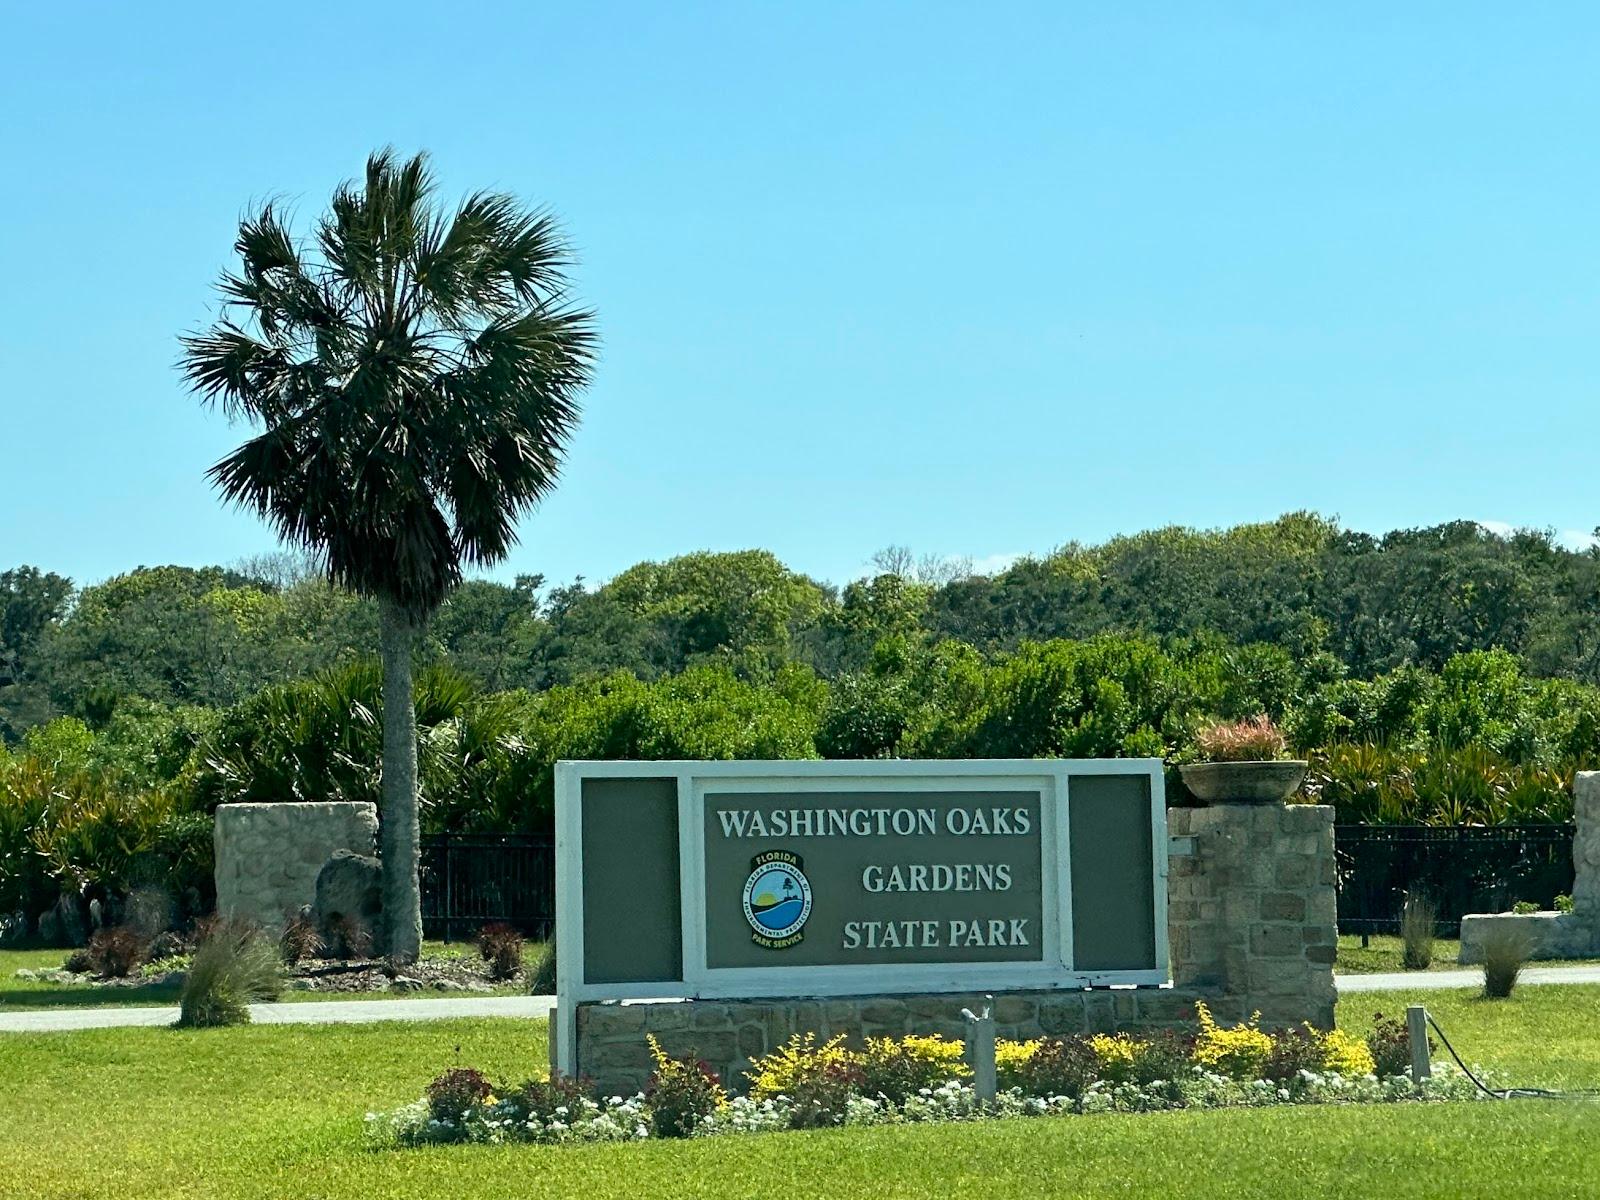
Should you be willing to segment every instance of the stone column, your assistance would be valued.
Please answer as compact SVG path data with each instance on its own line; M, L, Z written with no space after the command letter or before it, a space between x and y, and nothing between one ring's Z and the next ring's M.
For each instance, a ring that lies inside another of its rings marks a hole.
M1600 772L1580 772L1575 775L1574 792L1574 818L1576 826L1573 849L1575 880L1572 895L1575 915L1593 930L1600 934Z
M1268 804L1215 804L1208 807L1169 809L1169 834L1194 838L1194 853L1171 858L1169 882L1169 929L1174 986L1215 993L1211 1006L1219 1020L1237 1020L1259 1010L1264 1026L1281 1027L1308 1021L1321 1028L1332 1028L1335 999L1333 965L1337 950L1336 889L1332 807Z

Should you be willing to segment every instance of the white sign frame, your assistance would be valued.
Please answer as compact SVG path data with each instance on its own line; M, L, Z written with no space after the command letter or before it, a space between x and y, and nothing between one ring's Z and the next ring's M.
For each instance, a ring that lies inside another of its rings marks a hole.
M1159 986L1170 981L1167 911L1168 853L1163 765L1160 759L990 759L986 760L918 760L560 761L556 765L557 1018L553 1032L556 1068L569 1075L577 1069L576 1016L579 1004L608 1000L827 997L880 994L1012 990L1063 990L1113 986ZM708 792L834 792L843 790L884 792L1006 790L1035 792L1040 796L1043 897L1040 960L944 964L845 964L821 966L711 968L707 966L704 885L705 872L704 805ZM586 983L583 979L583 931L581 787L584 779L675 779L677 784L682 964L682 980L636 984ZM1152 832L1152 893L1156 966L1152 970L1079 971L1073 965L1069 809L1071 778L1076 775L1135 775L1149 778Z

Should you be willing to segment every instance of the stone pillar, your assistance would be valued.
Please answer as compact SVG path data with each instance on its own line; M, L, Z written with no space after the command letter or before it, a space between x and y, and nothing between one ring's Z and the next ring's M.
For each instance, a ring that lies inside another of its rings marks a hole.
M1600 930L1600 772L1580 772L1575 775L1574 792L1574 818L1576 826L1573 849L1575 880L1572 895L1575 915L1592 929Z
M1336 998L1332 969L1337 950L1336 889L1332 807L1270 804L1215 804L1208 807L1169 809L1169 834L1194 838L1194 853L1169 860L1169 931L1174 985L1214 993L1227 1002L1214 1006L1220 1019L1259 1011L1265 1027L1292 1026L1306 1020L1321 1028L1332 1028Z
M335 850L346 849L364 855L374 854L378 823L375 805L364 802L222 804L216 811L214 825L215 875L218 914L278 927L288 915L313 902L318 872Z

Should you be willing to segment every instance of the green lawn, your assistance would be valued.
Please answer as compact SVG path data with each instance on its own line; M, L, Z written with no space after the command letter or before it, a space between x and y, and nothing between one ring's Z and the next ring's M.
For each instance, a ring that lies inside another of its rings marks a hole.
M1343 974L1361 974L1399 972L1405 970L1401 960L1402 944L1398 935L1370 935L1368 946L1362 947L1360 934L1339 935L1335 972ZM1459 939L1435 939L1432 963L1427 971L1443 971L1469 969L1458 962ZM1532 965L1545 966L1595 964L1599 959L1538 962Z
M496 1020L332 1027L264 1027L192 1032L142 1028L45 1035L0 1035L0 1089L7 1118L0 1122L0 1195L38 1198L245 1197L377 1198L580 1197L835 1197L1054 1197L1152 1195L1183 1200L1221 1197L1568 1197L1600 1193L1600 1104L1536 1102L1286 1109L1052 1119L581 1148L469 1147L374 1153L359 1148L361 1114L412 1099L435 1071L459 1060L510 1077L543 1071L544 1022ZM1600 1086L1600 988L1540 987L1496 1004L1446 992L1423 996L1466 1055L1525 1085ZM1355 1029L1375 1010L1399 1012L1407 997L1378 993L1343 1002L1341 1018Z
M160 1006L178 1003L178 987L169 984L128 987L101 987L16 979L15 970L60 968L68 952L58 949L0 951L0 1011L18 1011L59 1007ZM473 996L495 994L520 994L526 991L526 984L520 980L495 987L493 993L454 989L413 992L379 992L285 991L284 1002L430 997ZM430 942L424 944L424 953L444 957L476 957L478 951L469 943ZM524 950L524 963L531 970L542 950L542 944L528 943Z

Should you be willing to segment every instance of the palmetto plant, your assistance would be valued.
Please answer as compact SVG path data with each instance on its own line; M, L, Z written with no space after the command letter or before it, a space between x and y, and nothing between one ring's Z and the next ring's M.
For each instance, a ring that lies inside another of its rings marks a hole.
M554 487L591 367L596 338L591 314L570 302L567 273L572 256L554 220L504 195L478 192L447 213L435 207L425 156L402 161L387 149L370 157L363 183L341 185L309 239L297 238L272 203L242 223L235 246L240 267L221 276L225 312L209 330L183 338L183 371L200 397L261 430L209 472L224 497L262 515L285 542L313 551L333 582L379 600L383 672L382 849L387 952L411 960L420 948L416 725L411 700L411 656L417 635L468 566L497 562L515 541L515 522Z

